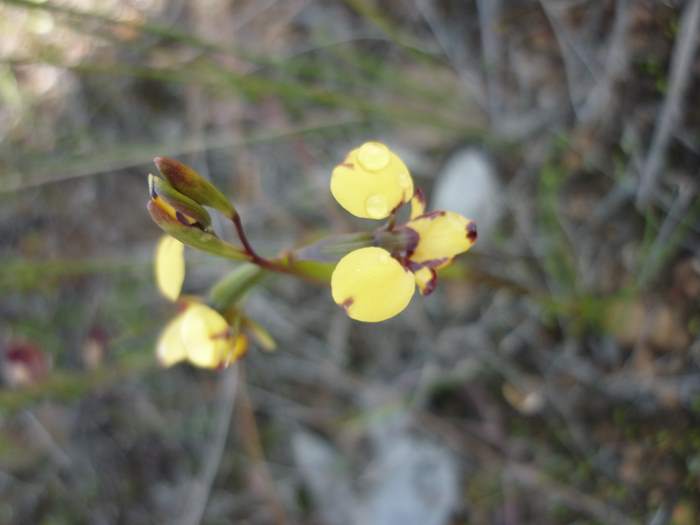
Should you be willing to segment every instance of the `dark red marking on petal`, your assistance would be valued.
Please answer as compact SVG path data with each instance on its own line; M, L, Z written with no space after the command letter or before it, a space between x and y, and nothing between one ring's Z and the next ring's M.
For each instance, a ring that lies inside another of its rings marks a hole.
M420 267L436 268L436 267L440 266L446 262L447 262L451 259L448 257L442 257L444 258L439 258L427 260L420 263L417 265Z
M405 203L405 202L402 196L402 200L390 211L390 215L394 215Z
M176 311L178 314L184 312L191 304L188 300L184 300L181 298L179 298L176 303Z
M420 234L415 230L409 227L405 226L401 228L405 233L407 239L407 243L405 247L406 257L410 257L415 251L420 240Z
M343 162L345 163L341 163L340 166L345 167L349 169L354 169L354 164L349 162Z
M475 222L471 221L473 222L469 222L466 228L466 237L471 241L469 242L475 243L478 237L477 227Z
M446 213L445 211L441 210L433 210L435 211L428 212L423 214L419 216L412 220L423 219L427 219L432 220L445 215Z
M421 204L425 205L426 201L425 195L421 188L415 188L414 196L413 197L417 199Z
M354 299L351 297L346 298L340 306L347 312L352 304L354 303Z
M414 273L416 272L423 267L423 264L414 262L407 259L405 261L405 266L408 268Z
M431 279L426 283L424 287L420 289L420 293L424 296L430 295L435 289L437 285L437 273L434 268L429 268L431 275Z
M178 221L182 224L186 226L193 226L197 223L194 221L184 214L179 211L176 211L176 217Z

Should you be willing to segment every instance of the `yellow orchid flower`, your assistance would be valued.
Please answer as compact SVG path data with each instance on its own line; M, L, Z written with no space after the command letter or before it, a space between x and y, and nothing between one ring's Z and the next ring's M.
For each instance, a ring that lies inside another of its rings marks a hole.
M196 366L206 368L216 368L229 365L245 354L248 346L248 340L246 335L232 328L223 316L216 310L202 303L196 298L180 299L184 309L166 325L157 342L156 353L159 362L167 367L186 360ZM166 234L158 243L155 256L155 271L158 288L165 297L174 302L180 298L180 294L185 275L184 245Z
M384 233L400 238L398 245L365 247L352 251L339 260L331 276L331 287L333 300L343 308L352 319L367 322L380 322L399 314L409 304L417 285L422 295L427 295L435 289L437 275L436 270L449 264L455 256L470 249L477 240L476 223L454 212L444 211L425 212L425 200L420 190L414 191L411 177L403 162L382 143L368 142L350 153L344 162L336 167L331 178L331 192L340 205L355 216L382 220L392 215L405 203L411 201L410 221L396 227L391 220Z
M201 303L193 303L188 306L186 310L178 314L164 329L159 338L156 349L157 358L162 365L168 367L186 360L196 366L204 368L216 368L229 365L245 354L248 346L248 340L246 335L242 333L235 335L226 320L215 310Z

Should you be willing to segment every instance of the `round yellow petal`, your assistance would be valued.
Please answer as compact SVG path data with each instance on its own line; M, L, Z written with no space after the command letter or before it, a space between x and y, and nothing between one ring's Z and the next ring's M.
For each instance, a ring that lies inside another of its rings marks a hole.
M164 296L174 302L179 296L185 276L184 244L169 235L164 235L158 242L155 255L155 275L157 284L160 291Z
M187 353L187 359L196 366L207 368L215 368L221 364L230 349L232 342L229 332L229 326L225 319L215 310L203 304L193 304L185 312L181 327L180 334Z
M156 355L160 364L164 366L169 367L183 360L187 357L187 351L181 337L181 329L184 313L183 312L170 321L162 331L157 343L156 350Z
M413 262L422 263L427 263L434 267L440 266L456 255L467 251L476 242L476 230L474 222L454 212L437 211L429 213L408 222L406 226L417 232L419 239L414 252L410 257Z
M344 308L352 319L367 322L379 322L392 317L403 311L412 298L415 288L414 274L407 270L385 250L377 247L366 247L351 252L342 258L335 267L331 279L332 296L335 302Z
M336 167L333 171L330 185L331 193L339 204L350 213L358 217L378 220L386 218L399 205L410 200L414 192L413 182L408 169L398 156L383 144L376 142L368 142L351 151L344 162Z

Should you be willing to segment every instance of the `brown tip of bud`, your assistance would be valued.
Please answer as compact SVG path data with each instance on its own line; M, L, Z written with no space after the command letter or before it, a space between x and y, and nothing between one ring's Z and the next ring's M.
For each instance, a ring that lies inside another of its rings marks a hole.
M198 204L212 207L223 213L228 215L235 212L234 207L215 185L204 178L193 168L177 160L167 157L159 157L153 159L159 171L171 186L179 192L193 200Z
M158 156L153 159L154 164L160 169L164 167L172 166L175 164L181 164L174 159L167 157L162 156Z
M190 170L186 165L174 159L166 157L159 157L154 158L153 160L158 169L163 175L173 186L182 191L178 186L179 181L184 181L188 179L187 175L187 171Z

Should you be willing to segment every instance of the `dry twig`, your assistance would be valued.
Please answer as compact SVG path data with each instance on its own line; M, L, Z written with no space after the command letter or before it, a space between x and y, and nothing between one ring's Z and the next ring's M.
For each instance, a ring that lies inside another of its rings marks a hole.
M648 204L656 187L665 163L666 153L669 146L671 137L683 111L684 96L692 76L693 66L693 60L696 54L700 33L700 0L690 0L682 15L679 34L674 47L671 64L669 88L654 133L651 145L640 175L640 183L637 194L637 206L643 208Z
M238 382L237 365L225 370L221 379L219 394L219 404L214 432L209 444L208 453L206 457L200 474L197 479L193 480L182 516L178 523L182 525L198 525L201 521L205 511L211 489L220 465L224 451L230 425L233 408L235 401Z

